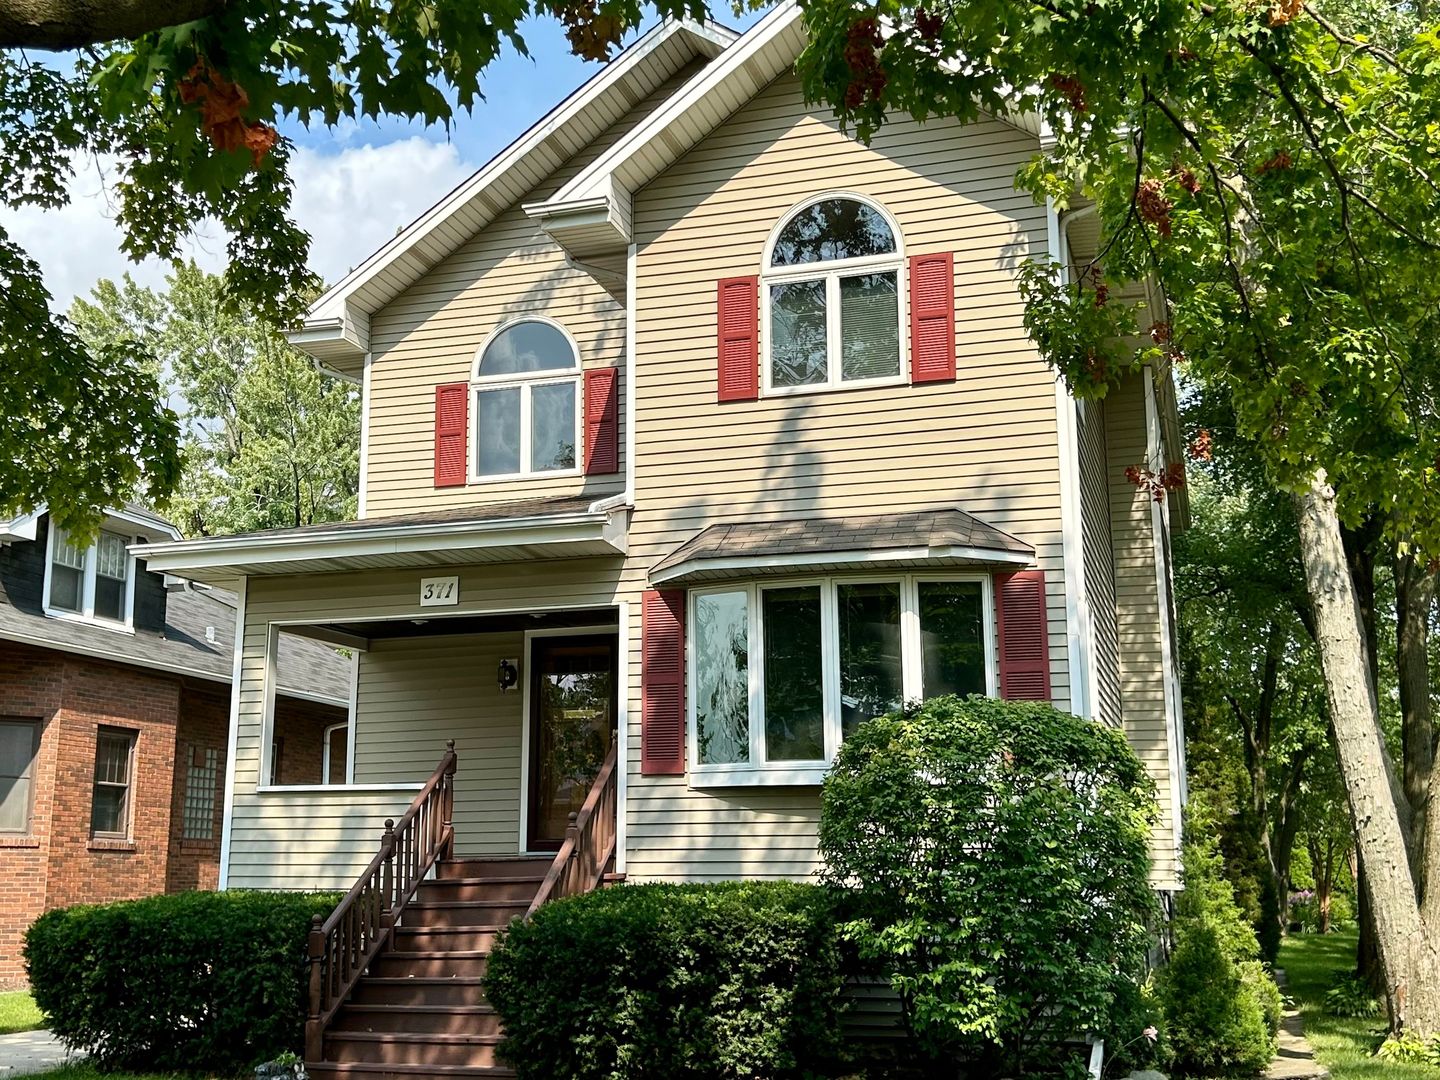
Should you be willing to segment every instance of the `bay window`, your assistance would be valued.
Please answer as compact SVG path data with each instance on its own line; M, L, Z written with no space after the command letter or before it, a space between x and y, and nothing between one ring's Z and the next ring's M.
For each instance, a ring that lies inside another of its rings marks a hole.
M769 248L762 289L766 352L764 369L766 393L778 394L862 384L898 381L902 374L902 259L895 228L880 208L854 195L824 196L801 207L783 220Z
M986 575L907 574L872 579L824 578L782 583L734 585L692 591L690 605L690 772L697 786L755 783L818 784L841 741L865 720L898 709L906 703L943 694L995 694L991 583Z
M532 317L509 322L495 331L479 351L472 385L474 425L472 479L478 481L576 471L579 467L581 367L577 348L565 330L551 320Z

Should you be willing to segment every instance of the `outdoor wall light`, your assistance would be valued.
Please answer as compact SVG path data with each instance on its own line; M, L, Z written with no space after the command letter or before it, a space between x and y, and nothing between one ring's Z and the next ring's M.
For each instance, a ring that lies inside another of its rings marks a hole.
M512 691L518 684L519 673L518 666L514 660L502 659L499 663L497 675L497 680L499 688L502 693Z

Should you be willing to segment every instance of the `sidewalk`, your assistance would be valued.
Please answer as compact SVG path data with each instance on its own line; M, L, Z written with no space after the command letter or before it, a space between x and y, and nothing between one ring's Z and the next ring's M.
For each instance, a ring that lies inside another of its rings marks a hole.
M0 1035L0 1078L18 1077L51 1070L66 1062L68 1053L64 1045L46 1029Z
M1292 1007L1284 1011L1278 1038L1277 1056L1265 1074L1265 1080L1328 1080L1329 1072L1315 1060L1313 1049L1305 1038L1300 1013ZM1283 991L1286 985L1283 969L1275 969L1276 981Z

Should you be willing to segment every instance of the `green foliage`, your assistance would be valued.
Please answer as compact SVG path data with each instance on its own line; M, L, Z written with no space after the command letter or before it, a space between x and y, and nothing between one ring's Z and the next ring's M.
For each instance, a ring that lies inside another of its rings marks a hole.
M1274 1056L1282 1006L1279 990L1258 959L1259 947L1252 927L1236 903L1216 849L1191 843L1184 850L1184 891L1178 894L1173 928L1175 948L1158 981L1164 1012L1163 1034L1172 1071L1180 1077L1253 1076L1264 1070Z
M1413 1031L1407 1030L1396 1035L1392 1035L1384 1040L1377 1050L1376 1055L1380 1060L1400 1064L1421 1064L1440 1067L1440 1038L1426 1038Z
M1342 518L1353 525L1378 506L1392 535L1440 554L1440 426L1433 422L1440 363L1440 280L1428 271L1440 246L1440 190L1430 169L1440 149L1440 33L1416 25L1408 5L1195 4L1166 0L1121 4L1066 0L1040 5L1012 0L937 5L921 0L859 5L852 0L804 0L811 40L798 65L807 90L868 139L895 112L919 118L1019 114L1046 125L1055 142L1019 172L1020 187L1065 207L1081 196L1098 207L1104 250L1067 284L1039 264L1021 273L1029 327L1042 353L1081 397L1100 397L1141 364L1177 365L1228 402L1235 428L1215 435L1246 441L1281 488L1298 487L1322 467L1337 487ZM1162 286L1166 310L1147 310L1108 300L1101 283L1148 279ZM1139 330L1145 346L1130 353L1118 344Z
M183 474L168 511L190 535L224 534L353 518L358 487L359 395L355 386L324 376L251 306L227 304L222 278L202 272L193 262L176 266L163 293L136 285L127 275L120 284L103 279L93 291L91 301L76 299L69 315L89 349L96 352L136 341L161 364L173 389L184 404Z
M697 0L667 0L644 6L637 0L506 0L379 4L358 0L326 5L304 0L230 0L198 20L168 26L167 6L155 4L155 27L133 41L99 41L59 63L41 53L11 50L0 55L0 208L58 208L68 203L71 170L99 155L112 167L123 250L136 262L151 256L177 263L183 239L203 224L218 222L227 237L226 302L282 325L299 316L319 283L307 267L310 238L292 219L292 145L274 126L286 119L310 127L385 117L447 125L481 99L482 74L506 47L525 56L524 24L540 15L560 18L577 55L601 59L650 13L704 17L708 5ZM62 525L82 531L98 523L98 509L130 497L143 477L145 498L164 503L178 482L177 428L142 350L132 343L98 354L86 349L66 318L51 313L39 268L0 226L0 456L0 518L48 500Z
M501 1051L522 1078L703 1078L819 1076L837 1058L843 975L833 892L810 884L735 882L707 885L642 885L608 889L546 905L528 922L513 924L499 942L487 968L486 994L504 1020L506 1037Z
M1357 1018L1376 1018L1382 1015L1383 1005L1364 979L1359 977L1351 970L1335 971L1332 985L1325 991L1324 1002L1326 1012L1336 1017Z
M1132 995L1143 976L1156 902L1147 882L1149 829L1155 813L1153 786L1122 734L1040 704L942 696L912 710L867 721L845 740L823 787L819 843L828 882L854 891L860 913L843 928L864 959L890 975L912 1029L935 1055L972 1061L979 1069L1035 1075L1073 1064L1057 1046L1086 1031L1109 1034L1117 1003Z
M237 892L189 892L97 906L80 906L46 912L27 931L24 951L35 1000L47 1017L50 1029L70 1048L89 1054L102 1068L206 1071L227 1075L302 1046L307 981L306 938L313 915L328 915L339 898L333 894Z

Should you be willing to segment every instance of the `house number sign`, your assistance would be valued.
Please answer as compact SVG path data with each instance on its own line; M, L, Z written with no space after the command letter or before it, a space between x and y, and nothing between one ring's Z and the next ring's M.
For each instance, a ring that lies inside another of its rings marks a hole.
M419 607L457 605L459 593L459 576L421 578L420 585Z

